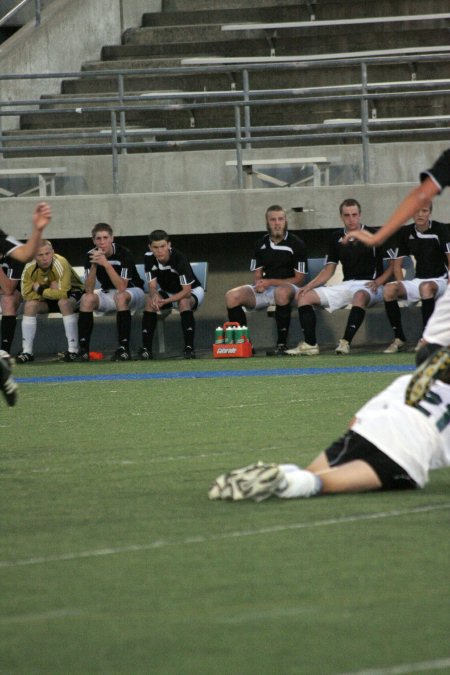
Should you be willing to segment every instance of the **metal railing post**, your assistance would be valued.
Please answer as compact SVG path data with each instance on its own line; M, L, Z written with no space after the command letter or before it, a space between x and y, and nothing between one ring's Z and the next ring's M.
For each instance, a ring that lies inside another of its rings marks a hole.
M250 106L245 105L244 110L244 130L246 140L245 147L248 148L252 147L250 140L251 140L251 111ZM249 101L249 74L246 68L243 72L243 85L244 101Z
M361 120L362 142L363 164L363 180L365 184L370 182L370 169L369 148L368 125L368 110L367 87L367 64L363 62L361 64L361 83L362 87L361 100Z
M235 130L236 152L237 167L238 181L238 185L239 189L244 188L243 163L242 165L242 147L241 130L240 111L239 106L234 106L235 116Z
M120 190L119 181L119 173L118 158L117 145L118 139L117 134L116 111L112 109L111 114L111 132L112 160L113 194L119 194Z
M122 143L127 143L126 132L126 116L125 111L121 110L119 113L120 133ZM118 95L121 107L124 105L124 78L123 74L118 74ZM123 154L127 154L127 148L121 148L120 153Z
M35 26L39 26L41 22L41 1L39 0L35 0Z

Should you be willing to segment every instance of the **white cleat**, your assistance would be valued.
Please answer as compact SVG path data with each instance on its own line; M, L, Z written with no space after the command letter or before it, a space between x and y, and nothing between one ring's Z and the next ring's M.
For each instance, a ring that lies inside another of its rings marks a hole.
M347 340L343 339L340 339L338 344L334 352L338 355L348 355L350 352L350 344Z
M318 344L312 345L305 342L300 342L296 347L288 350L284 353L294 356L299 356L303 355L310 356L319 355L319 348Z
M269 498L275 493L277 488L284 479L284 475L277 464L268 464L261 462L238 469L232 470L225 474L220 475L211 486L208 492L209 499L214 500L222 499L223 500L238 501L248 499L259 502Z
M382 352L385 354L392 354L407 350L406 349L406 342L398 338L395 338L393 342Z

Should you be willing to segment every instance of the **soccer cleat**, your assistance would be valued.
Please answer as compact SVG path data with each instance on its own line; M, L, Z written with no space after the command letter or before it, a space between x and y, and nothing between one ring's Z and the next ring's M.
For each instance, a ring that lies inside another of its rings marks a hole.
M393 354L398 352L405 351L406 347L406 342L398 338L395 338L393 342L382 352L385 354Z
M286 354L293 356L299 356L304 355L308 356L319 355L319 348L318 344L312 345L305 342L300 342L297 346L293 348L286 351Z
M286 356L287 346L287 345L283 343L278 343L274 350L268 350L266 353L267 356L273 356L282 357Z
M111 361L118 362L128 361L131 360L131 354L126 348L122 346L117 349L114 353L111 358Z
M412 406L417 405L426 395L430 387L435 380L440 379L448 384L450 365L450 349L446 348L442 348L429 356L417 369L412 376L405 393L405 404Z
M268 464L261 462L238 469L232 470L225 474L220 475L211 486L208 492L209 499L214 500L222 499L223 500L238 501L248 499L259 502L269 498L274 494L280 484L285 479L282 472L277 464Z
M350 344L347 340L343 339L340 339L338 344L334 352L338 355L348 355L350 352Z
M31 354L26 352L21 352L15 357L16 363L20 363L23 364L28 363L34 361L34 355Z
M196 357L195 352L192 347L188 346L184 348L184 358L187 359L195 359Z
M144 361L151 360L153 359L153 355L151 350L145 347L143 347L139 349L138 354L138 359Z
M79 360L80 358L80 352L75 352L65 351L62 355L60 359L61 361L66 362L74 362Z
M17 401L17 396L18 386L11 374L12 364L13 366L13 360L8 353L3 350L0 350L0 388L7 403L11 407L15 405Z

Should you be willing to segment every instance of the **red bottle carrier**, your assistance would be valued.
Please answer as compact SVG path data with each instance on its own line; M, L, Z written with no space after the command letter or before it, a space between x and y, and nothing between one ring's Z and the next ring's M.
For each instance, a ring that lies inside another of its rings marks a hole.
M247 335L243 337L244 342L232 343L227 343L213 344L213 354L214 358L247 358L253 356L253 349L252 344ZM228 327L233 327L240 328L240 324L237 322L225 322L223 325L224 335Z

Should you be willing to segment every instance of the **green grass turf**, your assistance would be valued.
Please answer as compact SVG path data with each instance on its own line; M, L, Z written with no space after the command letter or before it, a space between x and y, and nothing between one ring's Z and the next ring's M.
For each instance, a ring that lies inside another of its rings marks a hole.
M1 410L1 604L0 673L112 673L172 675L333 674L448 659L448 572L449 470L435 473L424 491L324 497L309 500L232 504L207 501L208 485L219 472L260 459L305 464L341 433L357 407L396 377L393 373L343 374L171 380L96 381L54 384L21 384L19 406ZM26 378L52 375L274 369L411 363L412 355L357 355L342 358L202 360L120 364L34 364L17 368L15 375Z

